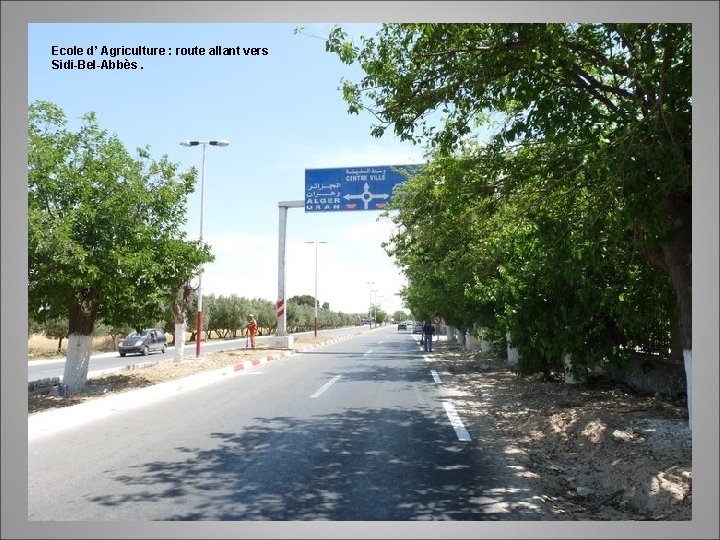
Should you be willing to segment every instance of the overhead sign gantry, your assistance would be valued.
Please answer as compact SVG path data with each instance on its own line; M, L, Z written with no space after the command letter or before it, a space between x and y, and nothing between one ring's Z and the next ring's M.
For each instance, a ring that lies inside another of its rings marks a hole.
M359 211L384 209L394 193L395 186L406 181L408 176L418 171L420 165L382 165L376 166L312 169L305 169L305 212Z
M306 212L325 212L383 210L390 201L397 185L406 181L410 175L419 173L422 165L414 164L404 165L391 165L314 169L305 169L305 200L279 201L278 291L276 336L286 347L293 348L293 337L287 335L286 328L287 309L285 295L285 281L286 267L285 263L287 215L288 208L304 207Z

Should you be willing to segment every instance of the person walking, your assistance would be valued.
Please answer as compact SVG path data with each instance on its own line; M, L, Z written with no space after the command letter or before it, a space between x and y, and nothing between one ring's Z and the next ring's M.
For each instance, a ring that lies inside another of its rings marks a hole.
M246 327L247 331L250 341L251 348L255 348L256 342L256 336L258 327L257 322L254 316L251 313L248 317L248 323Z
M432 352L432 346L433 336L435 333L435 328L430 320L426 320L423 325L423 335L424 339L423 341L424 351L428 352Z

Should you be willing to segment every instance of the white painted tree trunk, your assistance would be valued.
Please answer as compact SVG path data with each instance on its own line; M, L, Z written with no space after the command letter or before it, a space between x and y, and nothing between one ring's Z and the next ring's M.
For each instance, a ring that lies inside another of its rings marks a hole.
M688 413L689 426L692 431L692 420L693 416L692 411L693 398L692 393L692 353L691 349L684 349L683 352L684 361L686 376Z
M68 339L68 343L66 359L62 383L67 386L67 391L71 394L78 392L84 387L87 380L92 341L92 335L71 334Z
M472 331L468 331L466 334L465 339L466 346L464 347L468 350L476 350L480 348L480 343L475 337Z
M577 376L573 369L572 364L572 359L570 354L563 354L564 372L564 380L566 384L574 385L583 382L581 378Z
M447 329L447 341L449 344L453 344L457 343L456 330L454 327L448 326Z
M485 333L481 331L480 340L480 349L482 353L487 354L491 352L492 352L492 344L488 341L485 338Z
M185 330L186 326L184 322L182 323L176 323L175 326L174 362L180 362L184 359L185 339Z
M507 357L509 365L517 365L519 361L519 351L515 348L512 347L511 335L510 332L506 332L507 346Z

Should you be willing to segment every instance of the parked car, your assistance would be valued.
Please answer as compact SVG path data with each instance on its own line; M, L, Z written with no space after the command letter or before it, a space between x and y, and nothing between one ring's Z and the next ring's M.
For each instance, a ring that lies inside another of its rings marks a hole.
M415 334L422 334L423 332L423 324L419 322L415 322L413 325L412 329L412 333Z
M403 322L398 323L398 331L401 330L407 330L407 322L405 321L401 321Z
M118 346L118 352L122 358L127 354L139 354L146 356L155 351L165 352L167 346L167 342L164 330L160 328L149 328L139 331L141 332L134 331L129 334L122 340Z

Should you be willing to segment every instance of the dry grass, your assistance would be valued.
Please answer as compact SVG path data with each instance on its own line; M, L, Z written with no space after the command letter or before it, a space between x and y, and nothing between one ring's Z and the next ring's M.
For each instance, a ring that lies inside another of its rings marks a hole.
M43 335L39 334L34 334L28 337L28 359L33 359L63 357L66 355L68 342L67 338L62 340L60 352L58 352L58 340L50 339ZM92 349L93 354L116 351L117 345L111 336L100 336L93 338ZM186 332L185 339L188 344L191 334ZM168 334L169 345L172 338Z

